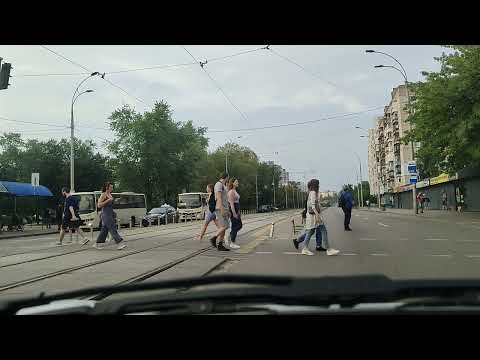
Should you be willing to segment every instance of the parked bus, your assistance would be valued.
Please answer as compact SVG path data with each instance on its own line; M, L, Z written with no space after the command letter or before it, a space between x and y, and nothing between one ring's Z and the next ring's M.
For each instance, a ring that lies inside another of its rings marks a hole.
M134 224L140 223L146 212L146 204L145 195L131 192L124 192L120 193L112 193L114 200L113 208L120 222L120 225L129 225L130 221ZM84 227L89 227L91 223L94 228L100 228L100 213L101 209L98 209L96 205L101 195L101 191L96 191L92 192L77 192L72 195L79 198L79 211L81 219L85 221Z
M191 193L186 193L178 194L177 211L178 217L180 221L188 219L204 219L207 206L208 193L195 192Z

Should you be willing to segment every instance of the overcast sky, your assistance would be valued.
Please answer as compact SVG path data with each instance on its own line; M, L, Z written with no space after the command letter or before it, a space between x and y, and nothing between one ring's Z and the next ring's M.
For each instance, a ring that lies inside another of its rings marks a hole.
M304 175L298 171L307 171L307 176L320 178L321 189L338 190L342 184L355 181L358 163L353 152L358 153L362 160L363 179L368 181L367 158L367 140L355 126L372 127L375 117L383 114L381 109L353 116L339 117L310 124L261 130L236 132L212 132L220 130L240 129L308 121L381 107L389 104L391 89L403 82L400 74L392 69L373 69L376 64L394 65L392 60L377 54L365 54L364 50L370 48L390 53L400 60L408 73L409 81L422 80L421 71L439 70L439 64L433 59L446 50L438 46L278 46L271 45L271 49L303 66L306 71L265 49L206 64L205 68L245 117L233 107L199 65L184 66L166 69L156 69L105 75L109 80L126 90L133 98L99 78L89 79L81 89L93 89L94 93L82 95L75 105L76 135L82 139L92 139L101 147L102 139L112 139L113 133L107 130L95 130L91 127L108 127L106 121L111 112L127 103L142 112L150 109L155 101L163 100L171 104L175 121L192 120L195 125L209 128L209 151L231 140L250 147L264 160L273 160L291 172L291 178L302 180ZM18 120L70 126L70 103L74 89L85 75L23 77L19 75L62 73L84 73L83 69L38 46L0 46L0 57L14 67L9 89L0 91L0 117ZM194 61L181 46L52 46L47 47L92 71L109 72L155 66L187 63ZM0 120L0 131L20 131L25 137L42 139L68 137L69 129L58 128ZM197 60L211 59L265 46L261 44L248 46L185 46Z

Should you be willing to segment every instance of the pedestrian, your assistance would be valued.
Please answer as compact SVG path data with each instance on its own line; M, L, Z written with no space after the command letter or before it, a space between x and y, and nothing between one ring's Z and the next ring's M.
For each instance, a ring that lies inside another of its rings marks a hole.
M447 203L447 194L445 189L443 189L442 192L442 210L448 210Z
M114 199L112 195L113 186L110 182L106 182L102 188L102 193L96 206L102 210L100 216L102 225L101 230L94 245L94 248L101 249L103 248L108 234L109 232L113 238L115 242L118 246L117 249L120 250L124 249L126 246L123 239L118 232L116 227L115 218L115 214L113 208Z
M72 232L77 229L79 235L83 238L82 245L88 244L89 240L84 234L80 227L81 221L79 214L79 201L76 197L72 196L69 188L64 187L62 190L62 194L65 198L64 210L62 224L62 228L60 232L60 238L56 245L62 245L63 239L65 235L65 231L68 229Z
M366 202L367 208L370 209L370 202L367 198Z
M321 211L319 193L319 183L318 179L312 179L309 184L309 193L307 203L307 211L305 228L306 230L304 240L298 239L298 244L303 243L303 248L300 254L309 255L314 255L308 248L309 241L314 232L318 232L317 239L317 251L326 251L328 256L337 255L340 251L331 248L328 242L328 236L325 224L321 215Z
M353 204L353 197L347 186L344 186L344 187L339 199L339 205L342 209L344 213L344 230L347 231L353 231L350 227L351 215Z
M424 213L424 198L422 193L420 192L417 196L417 204L418 206L421 211L421 213Z
M63 208L62 202L60 199L59 201L56 208L56 216L57 230L60 231L61 229L62 220Z
M228 173L221 173L220 178L214 187L215 200L216 200L215 212L217 217L217 222L216 224L218 229L216 235L210 239L211 244L215 247L220 251L229 251L230 249L224 246L224 238L226 230L230 227L230 216L228 208L229 206L228 204L226 184L229 178ZM217 240L219 241L217 246Z
M228 195L229 209L231 216L231 223L230 240L228 244L230 248L235 249L241 248L235 242L237 237L238 231L240 231L243 226L241 218L240 207L240 196L237 190L239 183L238 179L230 178L228 185Z
M213 220L216 225L218 228L215 209L216 201L215 203L214 185L212 184L208 184L207 187L208 199L207 201L208 207L205 211L205 217L204 215L205 220L200 234L196 236L197 241L198 240L202 240L205 233L209 225Z
M50 229L51 227L51 220L50 209L48 208L44 208L43 215L43 221L46 226L47 229Z
M430 198L426 196L425 195L424 193L425 198L424 199L424 210L425 210L429 209L430 205Z

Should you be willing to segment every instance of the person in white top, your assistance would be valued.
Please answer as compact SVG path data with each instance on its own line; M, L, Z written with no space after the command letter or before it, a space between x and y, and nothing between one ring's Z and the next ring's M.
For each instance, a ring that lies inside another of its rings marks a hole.
M305 255L315 255L308 248L309 242L312 235L317 231L322 233L322 246L327 249L326 252L328 256L337 255L339 251L330 247L325 224L321 216L319 193L319 183L318 179L312 179L309 183L309 194L307 202L307 209L305 225L306 233L305 239L301 242L303 243L301 253Z

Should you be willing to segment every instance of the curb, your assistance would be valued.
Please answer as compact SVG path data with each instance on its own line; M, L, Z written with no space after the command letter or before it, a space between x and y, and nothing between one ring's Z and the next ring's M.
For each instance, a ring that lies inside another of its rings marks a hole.
M17 235L19 236L13 235L8 235L6 236L0 235L0 241L4 239L10 239L28 237L40 236L45 235L58 234L58 231L52 231L50 232L40 233L28 234L22 233L22 235Z

